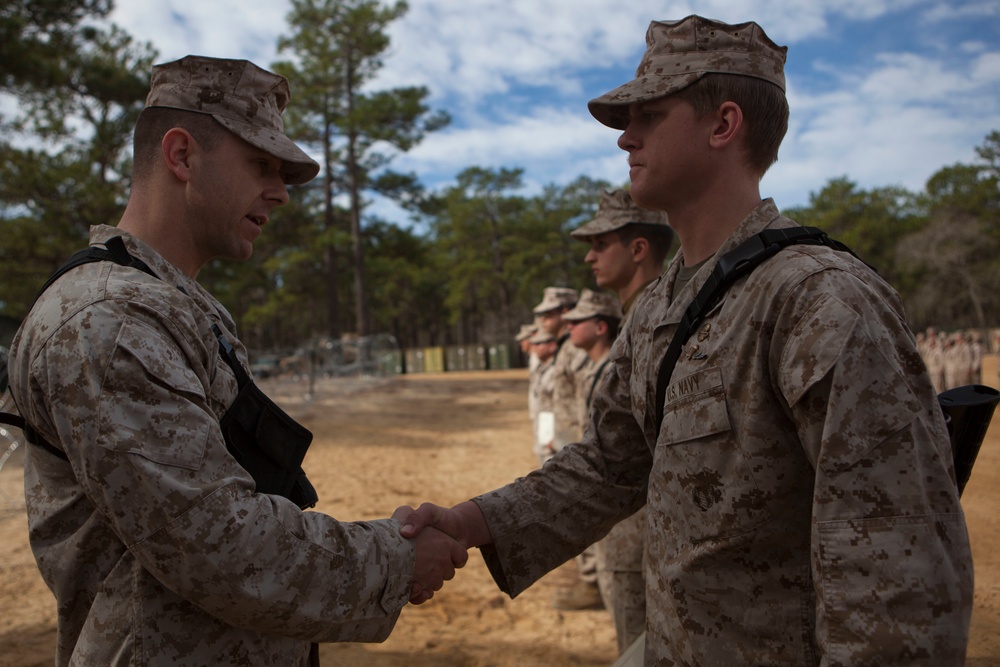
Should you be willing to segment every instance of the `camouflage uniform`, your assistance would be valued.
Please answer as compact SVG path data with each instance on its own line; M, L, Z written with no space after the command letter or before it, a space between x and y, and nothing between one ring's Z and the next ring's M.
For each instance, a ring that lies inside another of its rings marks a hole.
M606 533L621 518L648 502L646 665L758 665L962 664L967 641L973 591L971 555L944 420L895 292L859 261L822 246L789 246L736 283L685 346L667 390L662 430L656 440L653 401L658 367L683 312L715 266L711 258L675 299L671 291L683 254L634 306L612 351L612 363L595 403L583 445L564 448L541 470L477 499L495 542L481 549L500 588L514 595ZM764 228L794 225L765 199L719 249L717 257Z
M148 264L163 280L110 262L88 263L56 282L34 305L11 349L12 389L21 412L44 438L66 452L68 462L39 447L28 447L25 462L25 488L31 546L43 578L59 602L56 665L306 665L312 641L379 641L387 636L409 595L415 554L412 543L399 537L397 521L341 522L319 512L303 512L286 498L254 493L254 482L228 453L218 422L237 395L237 380L220 353L210 325L222 327L245 366L247 352L235 337L233 319L214 298L143 243L109 226L92 229L92 244L122 234L131 253Z
M616 629L616 637L619 654L625 651L644 631L646 619L645 583L643 571L643 557L645 550L646 510L645 505L633 514L617 523L605 537L591 547L599 590L605 607L611 615ZM610 363L610 352L584 369L584 377L578 389L580 397L581 419L583 424L590 425L590 411L594 397ZM613 298L614 307L606 306L607 310L604 314L621 319L622 311ZM581 303L587 300L589 290L583 290ZM565 314L564 319L572 321L573 312ZM648 283L636 292L644 291Z
M605 607L611 615L616 629L616 636L619 653L623 652L645 629L645 583L643 573L643 557L645 542L646 518L646 508L642 507L633 514L617 523L605 537L590 547L599 590ZM609 364L610 353L603 358L589 364L583 369L581 385L577 388L584 400L580 401L583 423L589 424L589 405L586 399L592 389L595 396Z
M554 356L543 361L539 360L538 366L533 373L534 378L531 387L532 396L529 403L535 406L532 416L534 443L533 450L539 461L539 465L543 465L554 453L551 446L551 438L543 435L540 431L539 420L545 418L551 419L553 415L553 408L552 404L554 387L553 380ZM544 332L540 332L531 337L532 343L541 343L554 341L554 337Z
M556 452L568 444L579 441L582 436L583 422L580 417L580 411L577 396L577 388L588 365L592 364L585 351L569 343L568 334L564 334L561 340L560 347L554 359L553 378L553 411L555 415L556 432L554 446Z

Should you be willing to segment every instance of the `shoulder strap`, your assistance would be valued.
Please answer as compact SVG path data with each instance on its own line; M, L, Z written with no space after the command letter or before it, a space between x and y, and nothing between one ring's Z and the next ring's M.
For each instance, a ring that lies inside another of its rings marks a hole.
M658 373L656 389L656 438L658 439L663 417L666 390L683 345L691 334L701 323L705 316L736 280L750 273L760 264L788 246L795 244L823 245L839 251L846 251L857 257L847 246L831 238L823 231L814 227L791 227L785 228L764 230L720 257L709 278L686 310L663 359Z
M121 236L116 236L107 240L104 248L90 246L77 252L49 278L36 295L35 302L59 278L76 267L98 261L112 261L119 265L132 267L158 278L146 263L130 255ZM64 452L42 438L21 415L0 412L0 422L22 429L28 442L41 447L63 460L69 460Z
M219 344L219 350L221 355L233 371L237 380L238 389L242 390L248 384L253 381L237 357L235 350L218 325L213 323L211 328Z
M36 301L56 280L69 271L81 265L99 261L112 261L122 266L126 266L138 269L156 278L159 278L146 263L130 255L121 236L116 236L107 240L103 249L97 246L90 246L77 252L59 269L51 276L39 291L35 298Z

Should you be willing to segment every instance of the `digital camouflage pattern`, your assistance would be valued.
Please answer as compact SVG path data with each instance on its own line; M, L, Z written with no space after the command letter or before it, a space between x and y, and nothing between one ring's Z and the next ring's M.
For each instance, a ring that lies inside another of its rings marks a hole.
M415 553L411 542L400 537L398 521L341 522L319 512L304 512L285 498L254 493L254 481L228 454L218 422L237 394L237 381L220 355L211 324L221 327L246 365L246 352L235 336L233 319L213 297L142 243L110 226L92 229L92 244L122 234L131 253L148 264L163 280L107 261L87 264L60 278L37 302L17 334L11 349L11 388L23 416L68 457L68 462L35 445L26 450L25 482L30 541L39 569L59 604L55 665L307 665L311 641L380 641L387 636L409 595Z
M616 524L607 535L592 547L593 565L602 599L614 622L619 653L625 650L645 629L645 589L643 571L643 556L645 544L646 512L644 507L632 515ZM610 353L584 367L577 390L582 424L589 425L592 398L596 393L610 363Z
M692 15L678 21L651 21L646 34L647 48L637 69L635 79L589 102L588 107L592 115L603 124L623 131L628 122L628 105L654 100L678 92L709 73L732 74L755 77L772 83L785 91L784 64L788 48L774 43L755 22L728 24Z
M596 360L591 360L588 355L586 362L580 368L575 377L575 399L579 423L583 429L589 422L589 412L593 396L597 393L597 388L610 362L608 353ZM582 431L575 441L579 441L583 436Z
M564 334L562 343L554 358L552 374L553 392L552 402L555 424L555 433L554 450L558 451L567 445L581 440L583 424L577 399L577 388L585 368L592 363L585 351L573 345L569 340L568 334Z
M290 100L290 90L285 77L267 71L249 61L189 55L178 60L153 66L151 84L145 107L167 107L211 115L217 121L246 142L284 161L281 173L284 183L301 184L313 179L319 172L319 165L285 135L281 115Z
M627 190L603 190L600 197L598 211L593 219L569 233L572 237L583 240L587 240L591 237L617 230L629 224L638 223L642 224L667 225L667 216L664 212L646 210L639 207L635 204Z
M654 442L653 402L658 366L686 307L715 267L711 258L676 298L670 291L684 256L678 256L628 314L582 445L564 448L541 470L477 499L496 542L481 549L500 588L513 596L605 534L618 521L647 502L647 665L782 665L963 664L973 597L972 559L943 417L895 291L851 255L819 246L788 247L736 283L685 346L667 391L662 432ZM764 228L795 225L765 199L718 250L717 257Z
M578 294L576 290L570 288L558 287L546 287L543 292L543 300L533 308L533 313L537 315L558 309L567 308L572 308L576 303L578 299Z
M622 654L646 629L646 594L643 564L647 512L644 506L634 514L616 524L606 536L594 545L598 584L605 607L611 614L615 627L618 652Z
M616 296L608 292L583 289L579 300L574 308L561 316L564 322L577 322L600 316L619 320L623 317L621 305Z

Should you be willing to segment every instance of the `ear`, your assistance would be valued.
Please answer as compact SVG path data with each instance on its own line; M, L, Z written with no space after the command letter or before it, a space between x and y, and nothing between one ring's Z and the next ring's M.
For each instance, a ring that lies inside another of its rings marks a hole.
M175 177L183 182L189 181L191 177L192 156L200 149L194 137L186 130L175 126L166 132L161 142L161 151L166 167Z
M648 255L649 251L649 244L648 240L642 237L638 237L633 239L630 245L630 249L632 261L637 264L642 262Z
M723 148L734 142L742 127L743 115L739 105L731 101L726 101L721 104L714 114L712 130L709 140L712 148Z

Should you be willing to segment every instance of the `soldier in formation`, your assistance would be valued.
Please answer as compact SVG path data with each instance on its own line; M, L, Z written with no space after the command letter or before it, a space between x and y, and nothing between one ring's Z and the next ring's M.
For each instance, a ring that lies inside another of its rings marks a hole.
M636 78L588 103L596 120L621 131L617 145L629 154L630 195L639 207L666 212L681 248L662 277L637 298L615 343L581 443L562 448L541 470L448 509L426 504L404 516L403 535L411 536L432 525L456 537L465 547L478 546L500 589L513 596L605 535L622 518L647 505L645 665L759 665L963 664L973 600L972 558L944 418L895 291L850 252L825 245L790 245L735 280L688 338L678 337L676 363L661 374L661 364L686 312L726 254L764 231L786 238L801 229L760 194L760 180L775 159L788 122L784 69L786 48L776 45L755 22L732 25L692 15L679 21L652 21Z

